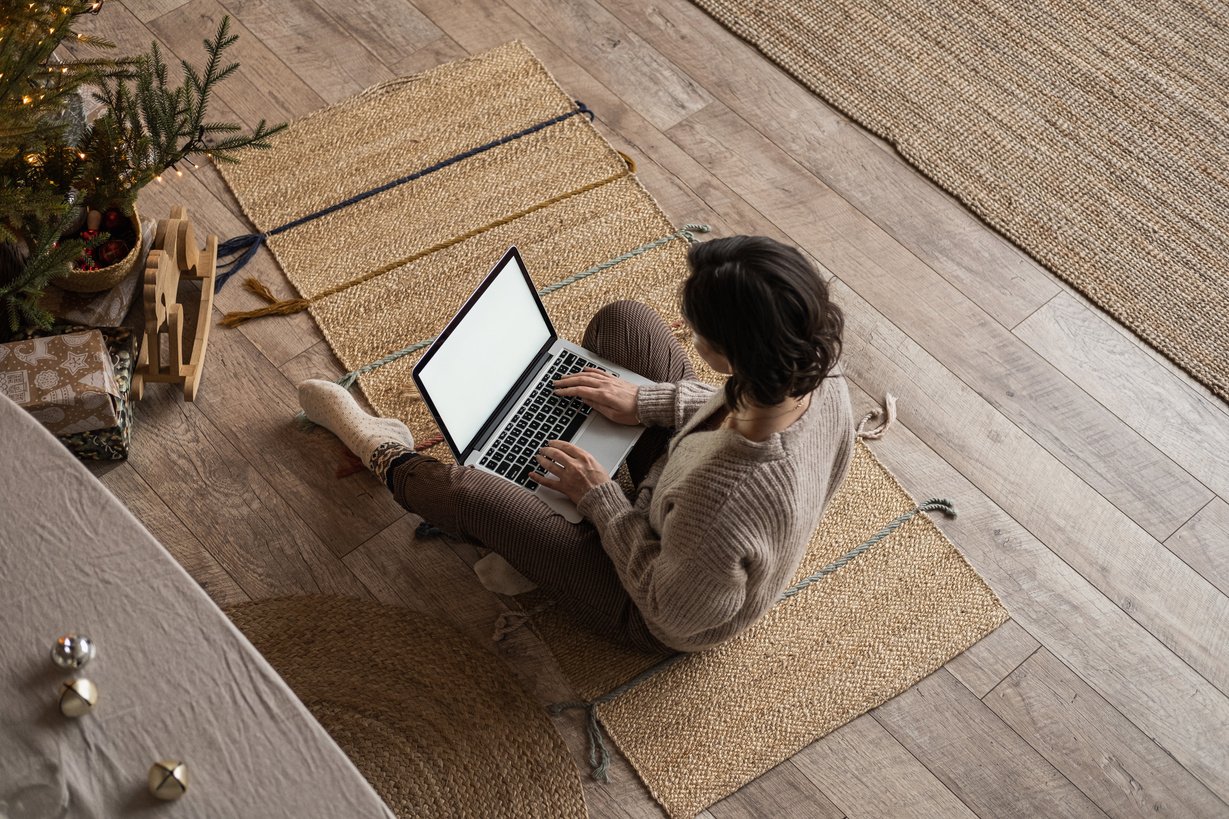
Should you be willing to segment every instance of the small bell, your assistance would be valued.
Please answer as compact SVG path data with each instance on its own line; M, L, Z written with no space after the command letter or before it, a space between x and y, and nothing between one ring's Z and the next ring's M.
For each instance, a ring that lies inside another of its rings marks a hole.
M90 712L98 700L98 690L92 681L84 678L72 678L62 683L60 689L59 708L64 716L72 718L78 718Z
M188 770L186 764L177 760L160 760L151 766L148 777L148 786L151 794L160 800L171 801L180 798L186 791L188 787Z
M58 638L51 648L51 659L57 667L67 670L78 670L94 658L96 651L95 643L87 635L67 634Z

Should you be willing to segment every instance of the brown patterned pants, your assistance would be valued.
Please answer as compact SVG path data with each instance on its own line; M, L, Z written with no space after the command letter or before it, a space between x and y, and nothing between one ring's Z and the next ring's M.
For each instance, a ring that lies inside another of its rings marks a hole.
M441 530L499 553L518 571L546 591L587 629L646 650L663 650L663 646L649 633L642 616L622 586L613 564L602 548L597 530L588 520L574 525L545 505L532 493L490 473L443 463L429 456L405 453L391 461L384 478L399 504ZM696 377L683 349L660 316L650 307L639 302L621 301L603 307L589 323L581 344L601 357L657 382L675 382ZM633 482L639 485L653 463L663 454L672 430L651 427L628 455L627 464Z

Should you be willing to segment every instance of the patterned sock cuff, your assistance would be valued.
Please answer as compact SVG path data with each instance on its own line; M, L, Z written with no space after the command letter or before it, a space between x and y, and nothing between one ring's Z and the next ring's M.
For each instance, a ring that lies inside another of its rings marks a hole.
M400 442L390 441L379 445L372 453L368 466L371 471L391 488L390 478L395 467L410 457L417 457L417 453L411 448Z

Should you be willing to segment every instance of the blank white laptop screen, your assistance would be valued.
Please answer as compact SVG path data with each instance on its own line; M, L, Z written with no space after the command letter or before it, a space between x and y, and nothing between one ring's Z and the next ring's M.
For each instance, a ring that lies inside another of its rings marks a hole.
M418 374L439 416L459 450L464 451L473 441L480 429L551 337L550 329L544 320L515 256L510 256L486 289L454 327L452 331Z

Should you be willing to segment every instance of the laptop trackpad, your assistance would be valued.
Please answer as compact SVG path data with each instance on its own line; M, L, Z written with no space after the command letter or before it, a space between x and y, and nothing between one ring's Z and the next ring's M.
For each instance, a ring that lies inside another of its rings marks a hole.
M595 411L573 443L590 453L604 468L608 474L613 475L645 428L641 426L631 426L614 423ZM544 486L535 491L547 505L564 516L569 522L576 523L583 519L574 505L565 495Z

